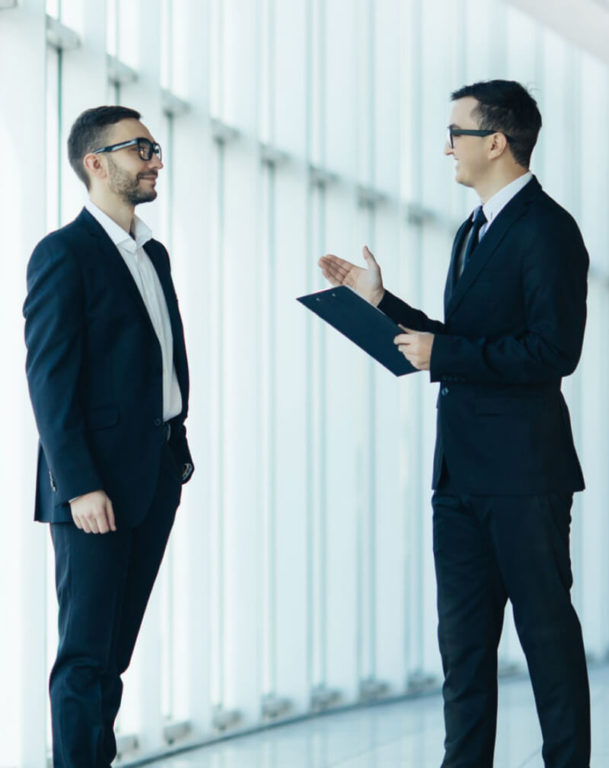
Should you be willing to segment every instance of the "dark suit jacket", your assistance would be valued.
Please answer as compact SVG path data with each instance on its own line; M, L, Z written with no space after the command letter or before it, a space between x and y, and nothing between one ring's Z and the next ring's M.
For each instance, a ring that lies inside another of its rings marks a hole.
M59 522L71 520L69 499L102 488L112 500L118 524L136 525L145 517L155 490L166 431L163 425L162 359L160 346L141 295L120 253L99 223L84 209L72 223L48 235L36 247L27 266L28 294L24 305L28 384L40 437L35 516L37 520ZM166 300L173 333L174 361L183 401L182 411L172 422L170 446L175 460L176 477L185 463L192 463L184 425L188 404L189 382L183 329L171 276L168 254L162 244L152 239L144 247L159 277Z
M388 293L378 307L394 320L416 330L435 333L430 365L431 381L441 381L438 403L436 447L432 487L437 488L445 460L452 487L466 494L528 494L578 491L585 486L573 442L568 410L560 390L562 377L575 371L581 352L586 316L588 254L574 219L545 193L533 178L498 215L477 247L460 280L454 285L453 275L457 254L469 226L469 220L462 225L455 239L445 293L445 322L437 322Z

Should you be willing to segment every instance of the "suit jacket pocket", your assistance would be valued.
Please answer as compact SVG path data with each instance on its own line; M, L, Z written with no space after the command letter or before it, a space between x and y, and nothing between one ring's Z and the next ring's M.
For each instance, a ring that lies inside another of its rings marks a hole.
M118 406L113 405L109 405L91 409L87 411L86 418L87 427L92 430L99 430L109 428L115 426L119 421L119 410Z
M475 411L476 415L510 415L527 414L542 407L543 403L541 399L534 400L522 398L510 397L489 397L476 400L475 405Z

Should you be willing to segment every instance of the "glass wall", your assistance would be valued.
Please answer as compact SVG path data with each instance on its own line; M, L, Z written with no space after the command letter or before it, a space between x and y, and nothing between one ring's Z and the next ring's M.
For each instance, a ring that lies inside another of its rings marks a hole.
M495 77L516 78L529 86L540 104L545 122L532 167L547 191L578 218L591 254L589 321L582 365L565 386L589 488L577 500L573 520L574 592L590 656L601 660L609 649L609 581L608 473L609 407L604 393L609 282L609 148L597 136L609 113L608 67L501 0L289 0L22 0L16 8L0 9L0 72L0 135L3 151L0 208L3 262L0 286L4 358L2 421L8 437L0 470L5 503L0 572L4 630L0 636L0 765L40 768L49 749L46 681L56 642L56 609L47 529L32 522L36 435L26 391L21 307L25 293L25 264L34 245L46 232L74 218L86 198L67 162L64 140L79 111L101 103L121 103L138 109L165 152L158 199L139 212L168 247L186 330L192 382L189 434L197 471L184 493L173 536L126 680L119 739L124 761L284 718L438 686L440 666L437 649L430 499L436 389L423 374L397 380L304 310L295 297L325 286L315 262L326 251L357 261L366 242L379 259L387 286L438 318L452 236L477 199L454 184L452 164L443 155L450 92L466 82ZM510 621L500 649L503 670L521 669L524 662Z

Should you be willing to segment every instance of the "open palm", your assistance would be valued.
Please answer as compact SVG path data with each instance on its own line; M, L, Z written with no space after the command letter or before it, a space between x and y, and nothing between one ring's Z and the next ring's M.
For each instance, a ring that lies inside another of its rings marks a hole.
M328 254L319 260L319 265L325 278L333 285L345 285L350 287L375 306L379 304L384 294L384 290L380 268L371 252L365 245L362 252L368 268L359 267L332 254Z

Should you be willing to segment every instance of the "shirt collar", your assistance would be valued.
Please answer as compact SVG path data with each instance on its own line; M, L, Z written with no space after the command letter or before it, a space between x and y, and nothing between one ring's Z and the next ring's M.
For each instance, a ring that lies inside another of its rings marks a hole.
M134 253L152 238L152 230L136 215L134 216L133 225L134 238L94 203L90 199L86 202L85 207L89 212L98 222L102 227L115 245Z
M532 173L529 171L524 174L505 186L492 196L482 207L487 220L490 225L493 221L514 196L520 192L533 177Z

